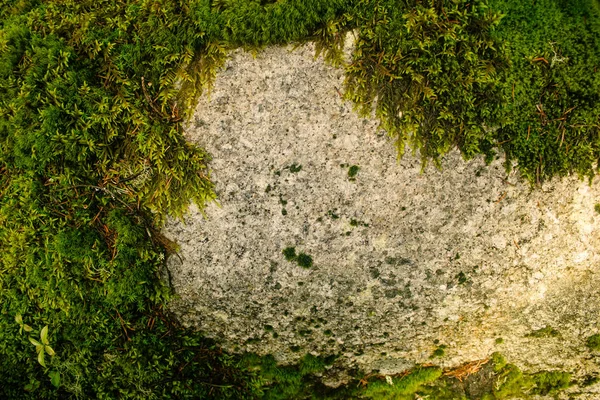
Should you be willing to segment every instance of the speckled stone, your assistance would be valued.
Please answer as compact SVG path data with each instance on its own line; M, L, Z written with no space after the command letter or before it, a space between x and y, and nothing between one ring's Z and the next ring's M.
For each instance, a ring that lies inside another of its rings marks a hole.
M168 259L170 281L179 297L170 308L184 324L198 328L231 350L274 354L282 363L292 362L307 352L324 355L339 354L337 368L357 367L392 374L426 361L449 367L488 356L500 350L509 360L529 370L562 369L581 376L600 372L598 356L584 347L587 336L600 332L600 217L593 209L600 200L599 180L592 187L574 178L552 181L535 190L505 172L500 159L486 166L480 158L466 162L454 151L443 160L441 171L429 166L423 173L418 159L409 154L398 161L393 143L373 119L361 119L341 97L343 72L315 59L311 44L292 51L288 48L269 48L255 58L240 50L232 53L209 98L202 98L186 131L188 139L206 149L214 157L209 168L220 200L204 209L205 217L194 206L184 221L169 221L163 232L181 245L179 255ZM312 257L313 267L306 269L285 258L281 251L289 246ZM558 337L534 338L526 334L549 325L561 332ZM584 398L600 398L599 387L583 388ZM429 359L439 343L447 346L444 357ZM357 176L349 177L350 166L359 166ZM329 379L335 381L341 375L335 367Z

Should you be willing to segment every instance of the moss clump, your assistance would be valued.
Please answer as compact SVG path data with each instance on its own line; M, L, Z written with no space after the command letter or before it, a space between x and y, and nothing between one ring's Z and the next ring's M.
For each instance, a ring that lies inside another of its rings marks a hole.
M390 398L399 399L412 399L414 395L422 386L433 382L441 376L442 370L437 367L417 367L404 376L400 377L388 377L386 380L380 379L369 383L364 393L365 398L378 399Z
M600 203L596 203L598 204L595 204L594 209L596 213L600 214Z
M295 163L294 163L289 167L289 171L292 173L297 173L302 170L302 165L299 165Z
M535 385L532 393L542 395L552 395L560 391L569 387L571 382L571 374L559 371L542 371L532 375L531 378Z
M353 165L349 167L348 172L348 176L351 181L355 180L358 173L360 169L360 167L356 165Z
M447 347L446 345L440 345L433 351L430 357L431 358L439 358L444 356L445 355L445 351Z
M300 267L308 269L313 266L313 260L311 256L306 254L302 252L296 255L296 249L293 247L286 247L282 252L287 261L296 262ZM299 286L300 285L304 284L299 282Z
M312 267L313 265L313 261L312 257L304 253L300 253L297 257L296 261L299 266L307 269Z
M282 253L287 261L294 261L296 258L296 251L294 247L286 247L282 252Z
M536 330L535 330L530 333L526 335L526 337L539 338L553 338L560 337L560 332L550 326L546 326L546 327Z
M586 344L589 349L593 351L600 351L600 334L596 334L587 338Z

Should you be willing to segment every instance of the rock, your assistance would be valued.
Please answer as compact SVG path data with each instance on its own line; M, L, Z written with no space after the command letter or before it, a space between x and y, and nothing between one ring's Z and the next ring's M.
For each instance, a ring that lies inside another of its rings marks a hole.
M188 139L209 151L213 158L209 168L220 200L205 209L206 218L194 207L184 221L169 221L163 232L181 245L179 256L168 259L172 284L179 297L170 308L184 324L198 328L231 350L272 354L281 362L289 364L308 352L321 355L340 354L335 368L354 367L391 375L419 363L431 362L432 352L441 344L446 346L443 356L433 361L445 367L488 357L493 351L500 351L512 362L527 370L562 369L581 377L599 373L598 356L586 348L586 338L600 331L600 215L594 212L594 204L600 201L600 187L570 178L550 182L533 189L513 174L506 175L500 158L487 167L481 159L465 161L455 151L446 156L440 170L428 166L422 174L419 159L409 154L398 161L393 142L378 127L377 120L360 118L338 94L343 85L343 72L314 59L312 44L293 51L289 48L268 48L255 58L240 50L232 53L209 98L202 99L186 132ZM536 337L526 335L545 326L558 330L560 336ZM310 268L301 267L300 253L313 258ZM282 251L293 247L295 256L287 260Z

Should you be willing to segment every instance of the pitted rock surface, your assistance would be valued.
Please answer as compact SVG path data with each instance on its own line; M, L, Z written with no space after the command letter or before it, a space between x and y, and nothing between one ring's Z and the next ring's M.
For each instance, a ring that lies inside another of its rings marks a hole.
M187 129L187 138L212 154L211 176L216 185L219 204L209 204L202 215L194 206L184 221L169 221L164 233L180 244L180 253L167 261L171 282L179 298L170 307L184 324L198 328L231 350L273 354L282 362L292 362L307 352L324 355L339 354L338 365L395 374L417 363L433 362L447 367L486 357L500 350L510 361L530 370L561 369L580 375L599 373L599 356L586 349L585 338L600 331L600 215L593 208L600 200L600 181L591 186L574 178L555 180L533 189L514 174L506 175L501 158L487 167L480 158L466 162L455 152L443 159L441 171L429 166L422 173L419 159L409 154L398 160L393 142L378 127L377 120L360 118L342 98L343 72L315 59L312 45L296 48L269 48L255 58L240 50L232 53L209 98L202 99ZM312 257L313 267L306 269L285 258L281 251L289 247ZM557 329L559 336L535 337L527 335L546 326ZM431 353L441 344L447 346L443 357L431 360ZM351 166L360 167L354 178L349 175Z

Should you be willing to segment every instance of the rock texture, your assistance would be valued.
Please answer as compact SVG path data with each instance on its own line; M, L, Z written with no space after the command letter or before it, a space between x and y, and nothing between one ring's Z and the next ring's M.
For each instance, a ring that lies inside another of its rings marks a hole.
M429 166L422 174L418 158L407 155L398 162L393 144L374 119L361 119L340 96L344 73L314 59L314 49L309 45L296 49L271 47L254 58L241 50L232 53L209 98L202 99L187 130L189 140L207 149L214 158L210 164L220 203L207 206L204 216L195 208L184 221L169 221L164 233L180 244L180 254L167 261L171 282L180 298L171 307L184 323L200 329L232 350L274 354L281 362L292 362L307 352L315 354L341 354L337 366L396 373L418 363L433 362L446 367L486 357L499 350L511 361L529 370L562 369L581 376L600 372L600 356L585 348L586 337L600 332L600 216L593 208L600 200L600 181L591 186L572 178L557 180L532 189L513 174L507 176L499 159L487 167L480 159L465 162L455 152L447 156L440 171ZM281 251L289 247L312 257L313 265L306 269L285 258ZM600 387L585 388L588 398L600 398ZM443 357L429 358L439 345L446 345Z

